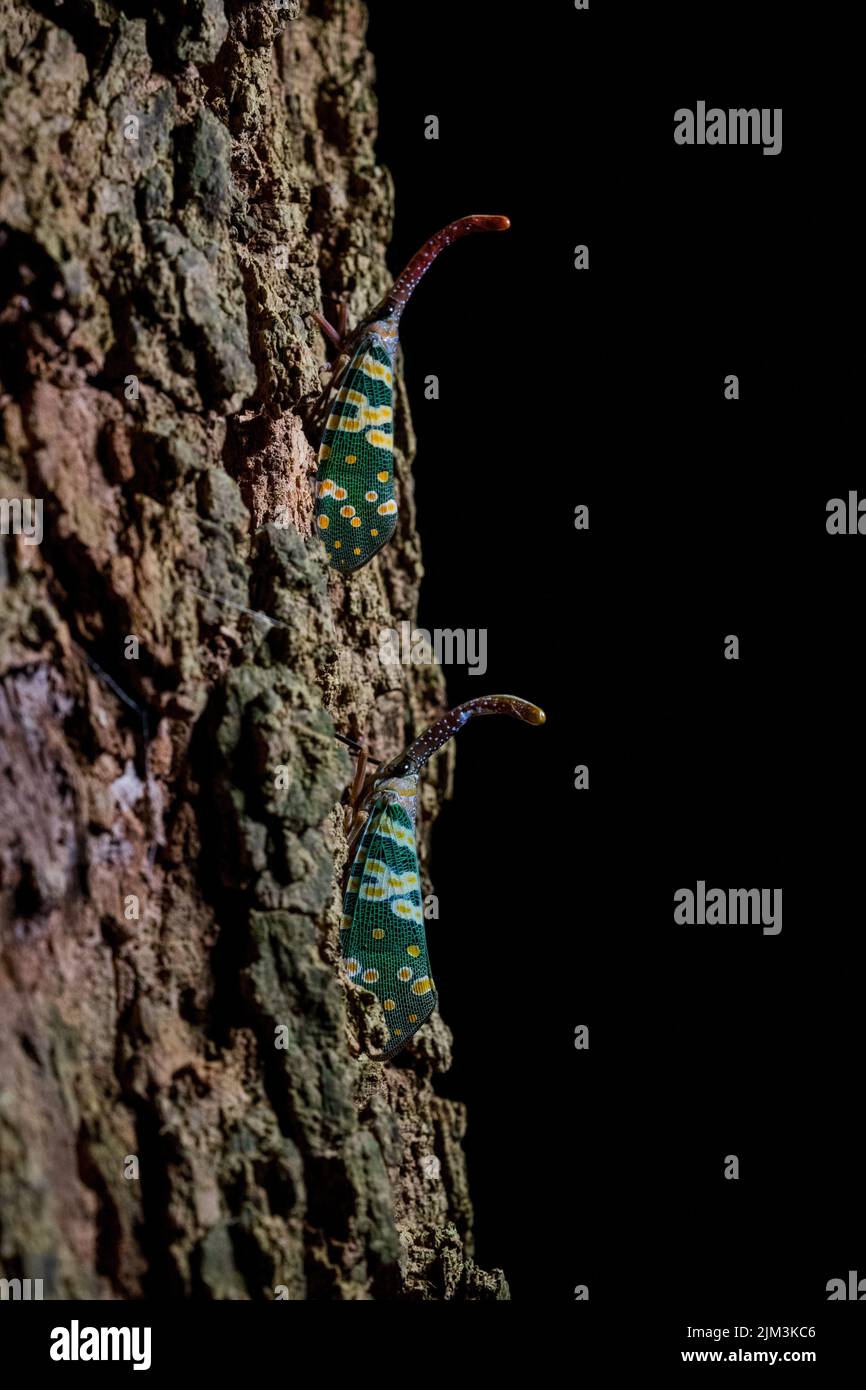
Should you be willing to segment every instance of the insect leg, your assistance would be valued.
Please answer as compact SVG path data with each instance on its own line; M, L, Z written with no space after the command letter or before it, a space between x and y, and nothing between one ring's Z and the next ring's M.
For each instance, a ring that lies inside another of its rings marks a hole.
M358 749L355 773L351 786L349 796L349 803L345 809L344 822L344 829L347 837L354 828L358 813L358 807L366 779L369 756L366 746L361 742Z
M340 327L336 328L323 316L314 311L311 316L316 322L324 334L339 352L341 348L343 339L343 331Z
M358 809L355 814L356 823L352 824L351 832L348 836L348 849L345 873L345 878L349 875L357 847L368 818L368 812Z

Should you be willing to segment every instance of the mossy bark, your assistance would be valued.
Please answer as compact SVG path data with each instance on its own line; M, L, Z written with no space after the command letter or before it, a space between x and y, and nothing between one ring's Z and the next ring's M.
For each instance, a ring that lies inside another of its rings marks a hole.
M338 804L352 769L332 730L365 735L388 757L443 706L442 680L428 669L382 666L377 633L415 615L421 569L409 469L413 443L405 397L399 395L396 460L402 519L395 542L351 580L329 573L311 527L315 437L308 420L321 391L325 347L309 315L345 299L352 320L382 293L393 200L388 174L375 163L373 73L360 0L180 0L158 7L98 0L0 0L0 288L0 497L43 502L42 543L9 533L0 546L0 1273L45 1278L50 1297L143 1297L419 1299L508 1297L503 1277L474 1265L460 1107L433 1094L432 1075L449 1067L449 1030L438 1016L395 1068L375 1059L385 1024L373 996L341 981L337 965L338 877L346 852ZM449 785L450 756L433 763L422 811L427 827Z

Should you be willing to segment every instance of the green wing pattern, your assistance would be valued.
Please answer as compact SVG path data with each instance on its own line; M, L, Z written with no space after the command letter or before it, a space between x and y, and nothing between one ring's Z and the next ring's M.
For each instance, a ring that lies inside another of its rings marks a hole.
M331 404L318 456L316 524L332 566L342 571L352 571L364 565L391 537L396 526L397 509L393 486L393 377L391 359L380 338L373 334L364 337L355 349Z
M382 797L374 802L352 865L345 892L340 940L346 974L375 993L382 1003L389 1029L386 1056L394 1055L434 1011L438 999L430 974L413 819L399 800Z

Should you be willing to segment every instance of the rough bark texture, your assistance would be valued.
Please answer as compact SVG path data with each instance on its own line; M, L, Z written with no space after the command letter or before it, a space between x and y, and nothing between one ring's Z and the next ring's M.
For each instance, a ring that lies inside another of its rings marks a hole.
M320 390L325 349L309 313L347 298L352 320L385 289L392 187L374 157L373 69L359 0L177 0L158 6L90 0L0 0L0 416L0 498L43 499L43 542L0 537L0 1274L46 1278L51 1297L170 1297L374 1299L507 1298L503 1277L474 1265L459 1107L434 1095L431 1077L449 1066L449 1030L437 1017L396 1067L375 1060L385 1024L373 996L341 981L337 966L338 876L346 850L338 804L352 770L331 729L368 736L389 757L442 705L442 683L429 670L381 666L377 631L414 617L420 570L408 464L413 446L405 398L398 398L399 537L349 582L329 572L310 526L315 434L307 422ZM439 757L426 784L425 824L447 790L451 758Z

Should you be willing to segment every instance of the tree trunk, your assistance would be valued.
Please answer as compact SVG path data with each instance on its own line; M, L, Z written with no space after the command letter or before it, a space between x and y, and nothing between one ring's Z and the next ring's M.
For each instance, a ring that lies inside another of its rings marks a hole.
M44 1279L46 1296L61 1298L507 1298L504 1278L474 1265L460 1107L435 1095L431 1078L449 1067L449 1030L437 1016L395 1066L375 1060L385 1035L380 1006L338 972L339 875L346 853L339 802L353 767L331 732L365 736L388 758L442 708L443 684L430 669L382 665L377 633L414 618L421 570L409 470L413 447L405 394L398 394L396 466L402 517L395 541L351 579L330 573L311 527L316 407L326 351L310 313L346 300L351 322L384 291L392 195L387 172L375 164L373 74L360 0L178 0L156 7L103 0L0 0L1 498L0 728L0 1275ZM452 760L446 752L430 768L422 817L427 828L448 788Z

